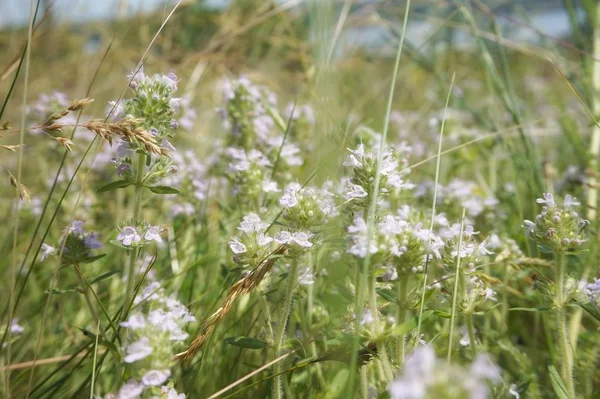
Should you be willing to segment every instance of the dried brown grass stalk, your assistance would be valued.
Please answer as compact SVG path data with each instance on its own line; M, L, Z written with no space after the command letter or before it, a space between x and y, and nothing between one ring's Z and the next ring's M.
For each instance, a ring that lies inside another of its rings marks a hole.
M30 202L31 198L31 194L30 191L25 185L18 183L16 178L9 172L8 171L9 176L10 184L17 189L20 199L24 201Z
M271 269L279 255L283 255L286 251L286 247L283 245L279 247L246 276L234 284L229 290L227 296L219 308L207 319L203 323L200 330L200 334L193 340L186 350L176 355L175 359L189 362L208 339L216 327L225 317L229 312L238 298L253 291L258 286L265 276Z
M168 156L168 151L160 146L151 134L139 126L143 120L131 118L127 118L114 122L106 122L102 120L92 120L82 125L83 127L99 136L110 143L112 145L113 137L120 137L127 141L140 143L146 151L162 156Z

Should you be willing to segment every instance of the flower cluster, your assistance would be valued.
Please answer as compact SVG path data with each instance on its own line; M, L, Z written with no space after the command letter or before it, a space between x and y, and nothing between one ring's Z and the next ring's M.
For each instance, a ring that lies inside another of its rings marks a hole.
M229 137L229 145L247 149L254 148L258 141L266 141L275 123L269 111L276 105L276 97L264 87L254 84L247 78L243 76L238 79L231 81L226 81L223 86L223 95L226 102L225 106L221 111L224 128L232 133Z
M55 114L60 113L68 108L70 104L70 101L65 93L57 91L53 91L51 94L41 93L37 101L27 107L27 113L38 122L41 120L45 120ZM53 122L59 122L65 125L75 125L76 119L72 113L66 113L57 119L53 119ZM37 134L42 132L42 129L31 129L31 133Z
M142 247L152 242L162 243L161 234L165 233L166 227L164 226L154 226L146 224L137 226L125 225L119 228L119 233L116 240L126 247Z
M500 370L486 354L480 354L468 368L455 364L450 364L436 357L435 350L431 346L427 345L418 348L406 359L403 369L403 374L389 385L389 392L392 399L484 399L490 396L490 386L499 382L501 378Z
M575 208L580 205L577 199L567 194L562 204L558 204L552 193L545 193L543 198L536 199L538 203L543 205L541 213L535 219L535 221L525 220L524 225L529 235L534 238L544 246L559 252L564 252L581 246L585 240L583 232L584 228L589 222L580 217Z
M333 194L327 190L327 184L322 190L312 186L302 187L299 183L294 182L287 185L279 202L283 209L282 217L287 221L289 226L303 230L307 230L311 228L324 225L329 218L335 217L338 213L335 204Z
M265 233L270 224L263 222L257 214L251 213L243 217L243 220L238 227L239 233L229 241L229 246L231 250L235 255L234 259L236 263L244 267L248 267L253 268L259 265L270 253L271 243L275 240L270 236Z
M90 232L85 230L83 221L75 220L66 231L56 247L51 246L47 244L42 244L42 255L40 260L42 261L50 255L58 254L58 248L64 247L62 254L62 261L67 263L76 262L84 262L88 261L94 257L93 250L100 248L104 245L99 240L99 235L94 232Z
M159 283L155 281L146 286L140 296L135 298L136 311L120 324L125 330L122 350L124 360L131 378L118 390L117 398L138 398L145 392L162 397L181 397L170 387L164 386L171 375L171 363L177 348L189 335L183 330L187 324L196 320L185 307L173 296L167 296Z
M365 149L365 145L361 143L354 149L348 149L350 154L343 166L352 167L352 176L346 183L344 198L349 201L354 208L361 209L366 209L369 205L375 189L375 181L377 169L377 152L369 151ZM408 172L399 170L399 164L393 150L388 148L384 151L380 171L380 183L378 196L389 194L392 190L409 189L414 186L403 179Z
M280 191L276 183L270 180L268 168L271 164L267 157L258 150L252 149L248 151L238 148L229 147L225 150L231 161L228 166L228 176L233 184L233 194L238 195L243 194L244 202L255 205L259 203L261 194Z
M354 217L354 224L348 227L350 242L349 253L360 258L365 258L369 252L373 258L372 263L378 265L392 266L395 271L393 275L423 272L423 265L429 256L440 258L444 243L441 238L428 229L424 229L421 223L414 224L404 219L400 216L386 215L374 227L370 243L368 240L368 227L361 212ZM386 268L383 273L389 272Z

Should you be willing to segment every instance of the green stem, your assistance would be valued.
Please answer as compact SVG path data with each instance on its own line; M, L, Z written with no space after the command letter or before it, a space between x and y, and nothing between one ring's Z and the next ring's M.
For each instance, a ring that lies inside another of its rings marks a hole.
M294 292L298 277L298 260L294 258L288 278L289 280L286 295L283 306L279 323L277 327L275 346L275 355L279 357L282 346L288 319L291 311L291 306ZM281 374L282 362L276 362L274 369L275 376L273 384L273 399L281 399L282 395L281 389L282 387L282 378Z
M146 161L146 154L138 154L138 164L136 172L136 178L134 195L133 212L132 223L134 227L138 224L141 211L144 169ZM131 250L130 255L125 296L123 307L122 321L127 318L132 300L135 278L135 272L136 260L139 250L135 248Z
M471 349L472 347L473 358L475 358L477 354L474 331L472 314L468 313L465 317L466 317L466 321L469 338Z
M401 325L405 322L406 314L406 309L408 294L408 276L402 275L400 277L400 281L397 287L398 308L397 315L397 325ZM400 368L402 368L404 363L406 348L406 339L405 335L400 335L402 336L397 337L397 363Z
M103 339L107 342L109 342L108 335L107 337L106 332L101 324L99 316L95 309L89 292L89 288L77 264L74 262L73 264L76 274L78 280L83 294L92 316L94 320L98 326L100 333Z
M558 336L561 353L561 375L571 398L576 398L575 393L572 374L573 368L572 359L572 355L567 334L567 328L565 308L566 299L564 292L564 267L565 259L563 253L555 252L555 260L557 269L556 276L556 285L555 289L556 293L557 317L557 324Z

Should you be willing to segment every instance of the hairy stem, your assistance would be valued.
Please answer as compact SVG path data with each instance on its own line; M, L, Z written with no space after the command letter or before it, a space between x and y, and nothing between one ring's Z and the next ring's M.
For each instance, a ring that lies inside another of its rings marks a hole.
M289 316L294 292L298 277L298 260L294 258L288 278L288 285L283 307L281 311L281 315L277 329L275 340L275 351L276 357L280 355L281 350ZM275 363L274 372L275 376L273 384L273 399L282 399L282 378L281 374L282 368L281 362Z
M141 211L142 193L143 187L142 183L144 174L144 170L146 159L146 154L138 154L138 164L136 172L136 178L134 195L133 212L132 223L135 227L139 221ZM130 306L133 299L132 296L134 287L136 259L139 251L137 249L133 249L130 253L127 281L124 304L123 305L123 311L122 320L126 319L128 315Z
M576 398L575 393L572 374L573 370L572 355L567 334L567 328L565 308L566 299L564 293L564 267L565 259L563 253L558 252L554 255L557 269L556 274L556 288L557 320L557 329L560 348L560 365L561 375L571 398Z
M397 325L401 325L405 322L406 314L406 304L408 296L408 276L402 275L400 278L399 284L397 286L397 296L399 303L398 302L397 319ZM396 359L399 367L402 368L404 363L406 348L406 339L405 335L400 335L402 336L397 337L397 355Z

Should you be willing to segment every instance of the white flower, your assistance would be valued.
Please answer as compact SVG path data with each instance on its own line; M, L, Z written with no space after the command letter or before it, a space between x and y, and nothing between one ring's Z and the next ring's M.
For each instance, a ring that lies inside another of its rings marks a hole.
M511 384L509 388L509 393L517 399L520 399L520 394L518 390L518 388L516 384Z
M166 399L185 399L186 395L182 393L178 394L176 390L167 386L163 386L161 389L164 396L165 393L167 395Z
M42 251L41 258L40 256L40 261L44 261L48 256L55 253L55 248L45 243L43 243L41 247Z
M369 324L373 322L374 320L372 313L370 310L371 309L365 309L362 315L360 324L363 325Z
M302 269L301 269L298 274L298 282L301 286L302 285L306 286L314 284L315 278L315 276L310 267L306 267Z
M167 370L151 370L146 373L142 378L142 383L146 386L158 386L163 384L169 378L171 374L171 370L165 369Z
M290 190L286 190L286 191L280 199L280 202L279 200L280 205L286 208L291 208L297 205L298 201L296 197L296 193Z
M274 239L277 243L282 244L286 244L290 242L292 238L292 236L290 232L286 231L281 231L279 232L278 232Z
M545 204L548 208L552 208L556 205L555 200L552 193L543 193L543 198L539 198L535 201L540 204Z
M564 201L564 205L566 208L570 208L574 206L577 206L581 205L579 201L574 197L573 197L569 194L568 193L565 197Z
M533 222L529 220L524 220L524 223L523 228L524 226L527 230L528 234L532 234L534 233L536 228L536 224Z
M303 247L311 247L314 245L309 241L308 241L312 234L304 232L294 232L292 236L292 241L299 245Z
M132 379L130 379L127 383L120 388L117 394L117 399L132 399L139 398L143 392L145 387L143 385Z
M490 288L488 287L486 287L483 293L484 298L487 299L494 301L497 301L496 292Z
M229 246L232 251L236 254L241 254L246 252L247 250L246 246L242 243L236 238L234 237L233 239L228 242Z
M129 246L133 243L137 243L141 241L141 238L134 227L130 226L124 226L117 237L117 241L121 241L124 246Z
M274 192L279 192L281 191L278 187L277 183L275 181L269 180L268 181L264 181L263 184L262 188L265 193Z
M363 198L368 196L368 194L364 188L362 186L358 185L348 182L348 189L344 195L344 198L348 200L358 198Z
M11 333L16 335L21 334L24 332L24 328L19 324L18 323L18 319L16 318L14 319L13 319L11 323L10 328Z
M266 246L267 245L272 242L273 242L273 238L264 234L265 233L259 233L257 237L257 242L260 247Z
M127 328L131 328L133 330L141 329L145 327L146 323L144 316L140 314L134 314L129 317L129 319L120 323L120 326Z
M160 227L158 226L150 226L146 231L144 237L145 241L155 241L161 244L162 240L162 239L159 233L160 231Z
M150 346L148 338L143 337L138 341L134 342L127 347L127 353L123 360L127 363L132 363L138 361L147 357L153 352L153 348Z
M470 369L471 373L481 378L489 380L493 382L498 382L501 378L500 371L487 354L479 354L471 365Z

